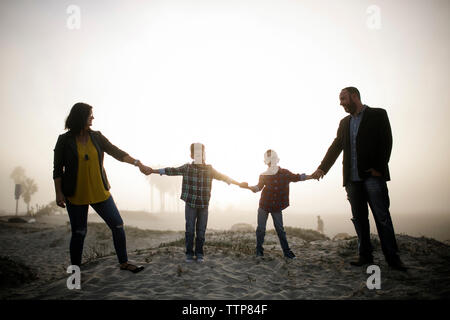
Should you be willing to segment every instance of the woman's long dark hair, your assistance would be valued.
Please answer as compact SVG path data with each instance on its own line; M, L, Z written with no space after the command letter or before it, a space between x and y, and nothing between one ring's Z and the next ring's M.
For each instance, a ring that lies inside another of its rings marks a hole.
M72 108L66 120L65 125L65 129L67 129L74 134L77 135L85 128L93 107L85 103L76 103Z

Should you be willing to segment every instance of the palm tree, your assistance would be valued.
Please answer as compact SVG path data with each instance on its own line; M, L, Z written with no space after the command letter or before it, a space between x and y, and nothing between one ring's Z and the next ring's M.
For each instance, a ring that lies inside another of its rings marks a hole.
M151 179L151 175L150 175L148 176L147 177L147 181L149 182L150 186L150 212L153 212L154 210L153 200L155 184L154 179Z
M157 174L153 174L148 176L148 180L151 187L150 193L151 199L151 209L153 212L153 199L154 191L156 188L159 192L160 198L160 212L166 212L166 195L169 194L170 198L176 197L178 193L181 189L181 181L180 177L162 177ZM162 166L158 165L154 167L160 168L164 166Z
M154 210L154 192L155 186L153 181L149 179L150 187L150 211L153 212Z
M160 211L165 213L166 209L166 194L168 194L170 190L173 178L171 177L161 177L159 176L160 179L158 180L156 185L160 193Z
M23 186L23 194L22 194L24 202L27 204L27 214L30 214L30 208L31 196L38 191L38 187L32 178L26 178L25 179L22 184Z
M182 181L181 177L177 177L172 179L171 180L170 190L168 192L171 199L170 200L172 204L173 209L176 213L180 211L180 204L179 195L181 191L181 185Z
M22 167L17 165L10 175L10 178L13 179L16 184L20 184L24 181L26 177L25 174L25 169Z
M16 166L10 175L10 178L14 180L15 185L15 189L16 209L16 216L18 213L18 207L19 199L22 194L23 191L22 186L23 182L26 178L25 173L25 169L20 166Z
M155 189L159 189L159 183L158 183L161 179L161 177L157 174L154 174L147 176L147 181L149 182L150 186L150 211L153 212L154 210L154 193ZM162 166L158 164L159 165L151 166L153 168L159 168Z

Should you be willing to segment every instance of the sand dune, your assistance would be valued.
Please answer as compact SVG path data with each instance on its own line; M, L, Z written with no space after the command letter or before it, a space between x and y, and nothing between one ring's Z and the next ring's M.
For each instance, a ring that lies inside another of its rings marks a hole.
M131 261L145 265L145 270L138 274L120 270L113 248L110 232L104 224L89 224L84 253L84 263L81 268L81 290L68 290L66 284L68 275L65 270L69 264L68 248L71 230L67 226L38 222L34 224L11 224L2 219L0 223L0 255L30 268L36 274L37 279L25 281L19 285L0 285L0 298L5 299L234 299L428 299L450 298L450 246L432 239L397 235L402 259L410 269L407 273L391 270L384 262L377 237L373 236L375 247L375 263L381 267L381 290L369 290L366 285L368 275L365 268L352 267L347 263L356 253L356 238L333 241L317 234L318 240L314 240L314 232L293 228L286 228L288 239L297 259L290 261L284 260L276 235L272 232L267 232L265 246L265 258L254 258L255 234L246 230L237 232L214 230L207 230L204 263L184 263L184 232L142 230L130 227L126 228L129 257Z

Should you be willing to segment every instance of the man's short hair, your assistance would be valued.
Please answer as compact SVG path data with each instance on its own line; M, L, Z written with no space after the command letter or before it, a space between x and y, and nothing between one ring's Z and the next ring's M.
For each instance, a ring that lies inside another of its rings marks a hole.
M359 90L355 87L347 87L341 90L346 90L350 95L354 94L358 94L357 95L360 101L361 99L361 98Z

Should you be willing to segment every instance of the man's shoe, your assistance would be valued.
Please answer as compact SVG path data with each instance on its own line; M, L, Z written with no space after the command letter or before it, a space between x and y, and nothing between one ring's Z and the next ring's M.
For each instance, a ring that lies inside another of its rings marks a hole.
M407 268L400 259L399 257L396 257L392 259L387 259L388 264L392 269L404 272L408 271L407 270Z
M197 256L197 262L199 263L203 263L204 262L204 258L201 256Z
M368 264L372 264L373 262L373 257L371 257L359 256L358 260L356 261L352 261L351 260L350 265L355 266L363 266Z
M295 254L291 251L290 251L285 254L285 258L293 260L293 259L297 259L296 258Z
M194 260L192 256L186 256L186 260L184 260L188 263L192 263Z
M123 263L125 264L121 264L120 267L121 270L127 270L132 272L133 273L137 273L145 269L144 268L143 266L138 266L128 263Z

